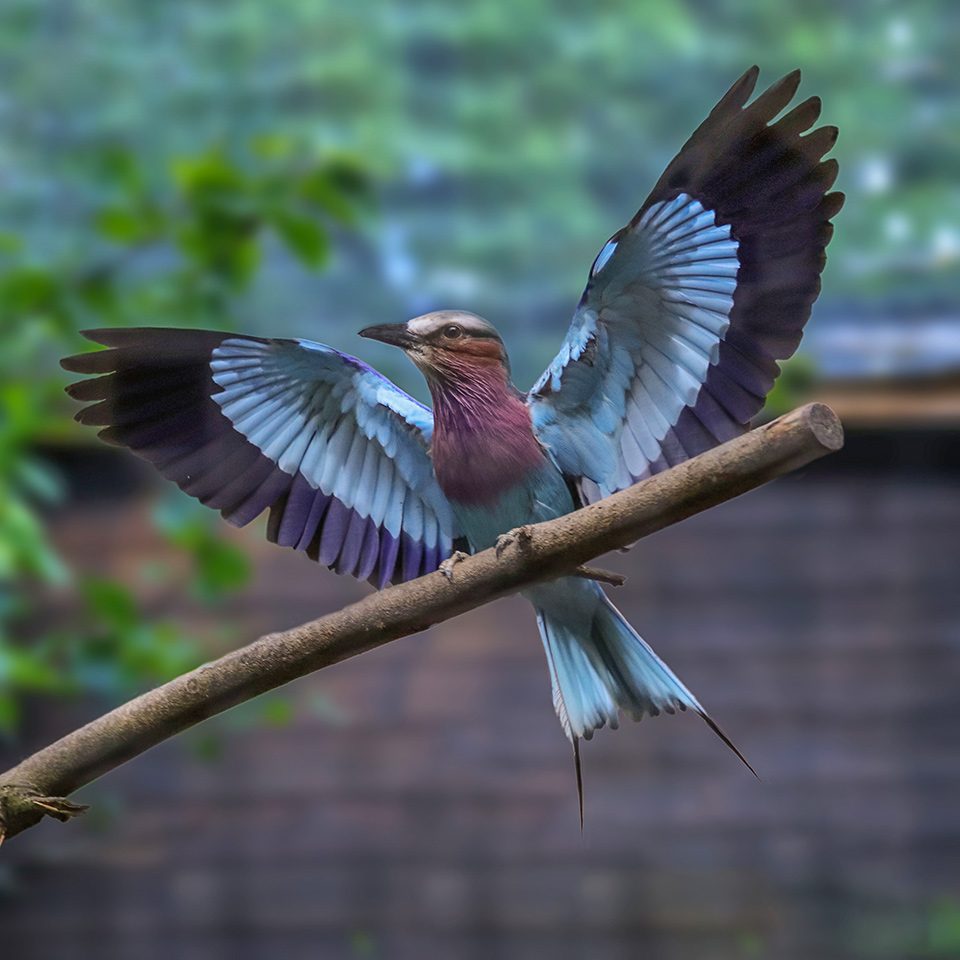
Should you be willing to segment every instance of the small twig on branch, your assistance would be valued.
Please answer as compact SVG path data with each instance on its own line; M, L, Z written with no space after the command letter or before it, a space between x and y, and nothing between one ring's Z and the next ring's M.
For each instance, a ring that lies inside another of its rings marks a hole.
M626 582L626 577L621 574L601 568L587 565L580 565L572 572L578 577L595 581L618 587L623 586Z
M555 520L522 528L494 548L463 560L447 575L442 570L369 596L341 610L291 630L267 636L138 697L42 749L0 776L0 836L11 837L48 815L66 820L81 810L63 798L153 746L220 712L307 674L455 616L540 581L574 573L591 576L599 571L577 569L600 554L622 547L841 448L844 434L835 413L821 404L812 403L610 497Z

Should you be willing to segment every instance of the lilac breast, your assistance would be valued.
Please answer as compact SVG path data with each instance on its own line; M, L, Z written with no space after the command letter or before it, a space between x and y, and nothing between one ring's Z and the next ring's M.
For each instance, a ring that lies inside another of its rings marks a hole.
M533 472L544 465L545 456L533 433L526 405L510 396L478 417L477 412L455 402L439 403L438 407L431 453L438 482L449 499L462 504L480 505L494 503L509 489L524 481Z

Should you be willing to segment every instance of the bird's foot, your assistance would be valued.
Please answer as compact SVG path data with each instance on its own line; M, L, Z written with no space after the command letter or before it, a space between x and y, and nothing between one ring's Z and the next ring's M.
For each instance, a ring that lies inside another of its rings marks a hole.
M495 553L498 560L504 551L514 542L514 536L510 532L498 536L495 546Z
M529 542L531 538L531 532L528 527L522 526L501 535L497 539L495 546L495 552L497 559L500 559L504 551L513 544L516 543L521 546Z
M456 565L468 558L468 554L462 551L457 550L441 563L438 569L441 571L448 581L452 582Z

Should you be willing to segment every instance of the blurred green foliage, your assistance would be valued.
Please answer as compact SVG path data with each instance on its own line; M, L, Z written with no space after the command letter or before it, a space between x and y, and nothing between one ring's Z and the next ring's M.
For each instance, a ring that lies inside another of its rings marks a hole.
M904 958L938 958L944 960L960 956L960 906L954 897L940 897L932 902L916 906L889 909L882 913L871 911L855 917L847 932L848 946L853 956L883 960L900 960Z
M948 898L939 899L931 908L928 917L926 940L923 952L925 956L946 958L960 956L960 905L955 901Z

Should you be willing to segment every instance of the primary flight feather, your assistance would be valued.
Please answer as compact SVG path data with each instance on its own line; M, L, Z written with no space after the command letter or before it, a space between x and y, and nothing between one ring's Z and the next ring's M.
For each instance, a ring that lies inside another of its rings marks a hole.
M186 491L241 526L269 509L268 537L343 573L383 586L432 572L458 548L479 552L514 527L555 517L608 495L741 433L761 408L785 358L793 354L820 288L820 276L842 194L830 191L838 173L836 160L822 160L836 141L836 127L812 128L821 110L814 96L778 117L797 93L799 71L787 75L748 104L759 73L754 66L733 85L674 158L634 218L600 248L563 346L526 396L512 386L504 343L491 323L465 310L438 311L403 323L366 328L361 335L401 347L424 374L434 403L432 412L358 359L313 342L177 329L108 329L86 334L109 349L65 359L67 370L100 376L70 385L71 397L91 402L76 418L100 426L103 439L131 448ZM625 712L635 717L691 708L735 750L697 700L620 614L595 581L566 577L528 589L545 647L556 711L573 746Z

